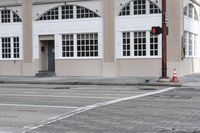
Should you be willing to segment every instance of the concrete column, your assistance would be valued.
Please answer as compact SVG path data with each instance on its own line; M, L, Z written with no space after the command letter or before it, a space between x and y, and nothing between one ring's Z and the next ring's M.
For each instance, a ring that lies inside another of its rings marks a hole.
M171 77L173 73L173 69L176 68L178 75L181 75L182 71L184 72L186 70L182 70L182 69L184 65L182 60L181 59L181 53L182 37L184 28L183 7L183 0L167 0L167 14L169 30L169 34L167 38L167 48L168 54L167 52L168 58L168 76L170 76Z
M168 20L169 32L167 43L168 51L168 61L171 62L180 62L181 60L181 38L183 34L183 20L184 22L183 15L183 1L181 0L167 0L167 16Z
M33 56L32 51L33 53L32 44L32 0L22 0L23 10L23 76L30 76L34 75L33 70Z
M104 37L104 55L103 72L103 76L116 76L116 71L115 54L115 0L103 0L103 15Z

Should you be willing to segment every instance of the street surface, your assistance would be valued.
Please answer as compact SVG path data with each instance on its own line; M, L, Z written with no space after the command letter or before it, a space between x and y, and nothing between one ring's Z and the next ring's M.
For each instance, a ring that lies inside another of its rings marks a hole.
M78 86L48 85L30 85L0 84L0 133L104 133L182 133L200 133L200 84L187 83L187 86L178 88L138 86Z

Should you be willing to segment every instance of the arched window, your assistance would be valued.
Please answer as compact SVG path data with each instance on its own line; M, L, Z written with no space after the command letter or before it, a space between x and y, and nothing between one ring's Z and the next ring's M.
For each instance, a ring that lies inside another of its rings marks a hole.
M157 14L161 13L161 11L157 5L155 3L148 0L133 0L131 1L124 6L121 10L119 14L119 16L135 15L151 14Z
M189 17L198 21L199 17L198 19L198 14L196 9L193 4L189 3L191 4L188 4L188 5L184 7L184 15Z
M0 11L1 17L1 23L10 23L14 22L14 23L18 22L22 22L21 18L14 12L10 10L6 9Z
M161 13L161 11L157 5L155 3L151 2L150 3L150 14L154 14Z
M130 15L130 3L129 3L125 6L124 7L121 11L120 14L120 16Z
M48 11L42 15L39 19L40 20L55 20L59 18L59 14L58 7L56 8L54 8Z
M134 0L133 3L133 11L134 13L132 14L137 15L146 14L146 0Z
M66 5L62 6L51 9L45 13L37 19L38 21L43 20L50 20L67 19L71 19L78 18L76 19L83 18L92 18L101 17L98 14L93 11L90 10L84 7L73 5ZM60 17L61 15L61 19Z
M83 7L77 6L77 18L91 18L100 17L98 14L88 9Z
M62 11L62 19L73 19L73 15L74 13L73 9L73 5L66 5L61 7L63 8L61 9Z

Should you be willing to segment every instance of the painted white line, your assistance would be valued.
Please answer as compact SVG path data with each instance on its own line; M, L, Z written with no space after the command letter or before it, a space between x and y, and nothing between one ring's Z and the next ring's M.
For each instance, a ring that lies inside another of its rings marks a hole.
M4 96L19 97L30 97L28 98L32 97L36 97L37 99L37 97L48 98L76 98L91 99L105 99L103 100L108 99L114 100L113 99L119 98L120 97L116 97L104 96L106 97L92 96L93 97L89 96L63 96L59 95L61 96L49 95L37 95L23 94L0 94L0 96Z
M43 108L56 108L69 109L76 109L80 107L65 106L56 106L42 105L35 105L21 104L1 104L0 102L0 106L8 106L21 107L30 107Z
M169 91L177 88L173 87L169 87L171 88L168 88L157 91L147 93L134 96L123 98L118 99L106 102L99 103L91 105L84 107L79 108L73 111L59 115L55 117L49 118L48 120L44 121L43 121L37 126L28 126L23 129L26 130L22 133L28 133L28 132L39 128L52 123L69 117L73 116L77 114L79 114L83 112L85 112L92 109L104 106L109 105L120 102L124 101L131 100L144 97L153 95L158 94Z
M22 92L22 94L36 94L38 92Z

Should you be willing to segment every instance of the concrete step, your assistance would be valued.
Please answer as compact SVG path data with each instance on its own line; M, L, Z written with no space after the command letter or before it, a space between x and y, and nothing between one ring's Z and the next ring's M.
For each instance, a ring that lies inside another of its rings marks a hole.
M49 71L40 71L34 76L39 77L51 77L55 76L55 72Z

